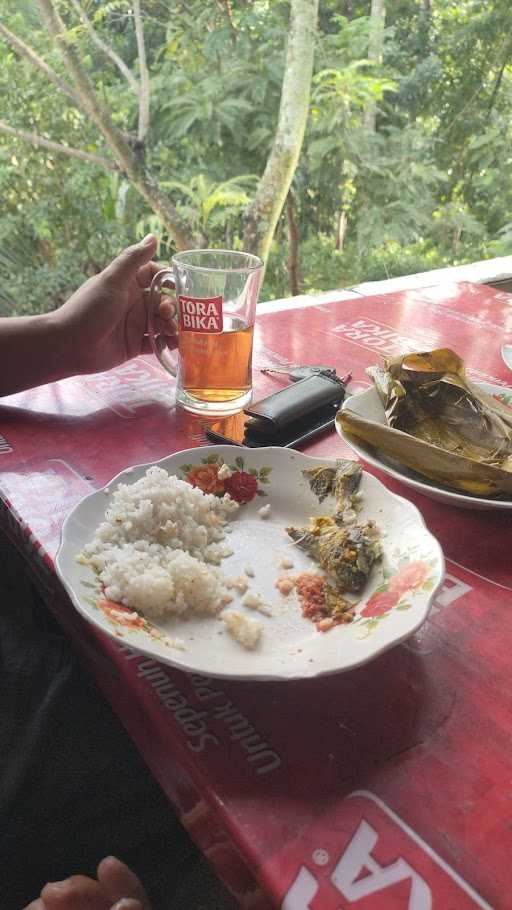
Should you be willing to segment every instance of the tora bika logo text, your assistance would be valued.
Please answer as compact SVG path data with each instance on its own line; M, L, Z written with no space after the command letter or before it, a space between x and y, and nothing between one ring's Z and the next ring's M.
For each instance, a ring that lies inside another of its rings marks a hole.
M223 296L208 298L196 298L178 295L180 330L185 331L191 331L205 333L221 333L223 329Z

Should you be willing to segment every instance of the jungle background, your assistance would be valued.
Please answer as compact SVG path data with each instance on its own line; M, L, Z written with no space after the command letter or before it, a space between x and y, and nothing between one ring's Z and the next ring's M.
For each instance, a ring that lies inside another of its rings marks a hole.
M329 289L512 253L512 9L506 0L257 0L0 0L0 314L43 312L61 303L85 278L102 268L121 248L152 230L158 236L163 261L176 249L207 246L252 250L268 261L261 300Z

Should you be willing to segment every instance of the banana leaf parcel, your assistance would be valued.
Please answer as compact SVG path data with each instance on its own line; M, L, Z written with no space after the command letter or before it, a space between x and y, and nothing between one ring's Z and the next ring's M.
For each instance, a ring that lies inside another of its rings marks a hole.
M463 360L450 349L439 349L430 352L406 354L385 362L383 367L371 367L366 371L372 379L385 411L386 423L365 419L350 410L350 400L337 418L344 432L378 449L383 453L434 482L476 496L512 495L512 409L481 390L466 378Z

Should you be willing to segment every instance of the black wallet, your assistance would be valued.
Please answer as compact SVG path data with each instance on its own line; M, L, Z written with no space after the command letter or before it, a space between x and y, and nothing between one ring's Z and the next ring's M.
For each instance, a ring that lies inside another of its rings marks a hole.
M340 380L320 374L316 374L292 384L244 409L244 413L252 418L247 427L252 432L260 432L271 435L282 430L290 424L315 413L329 405L334 406L341 403L345 395L345 387Z

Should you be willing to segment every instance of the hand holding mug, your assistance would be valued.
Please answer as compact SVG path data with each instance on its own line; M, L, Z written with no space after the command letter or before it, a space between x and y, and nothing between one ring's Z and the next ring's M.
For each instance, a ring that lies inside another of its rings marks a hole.
M102 372L142 353L150 353L152 348L146 333L146 290L162 267L151 260L156 250L157 239L150 233L139 243L125 249L101 272L87 280L69 299L66 303L52 314L55 334L65 347L70 364L68 374ZM156 302L154 328L156 332L165 335L167 348L175 347L177 342L173 321L166 306L160 311L160 297Z

